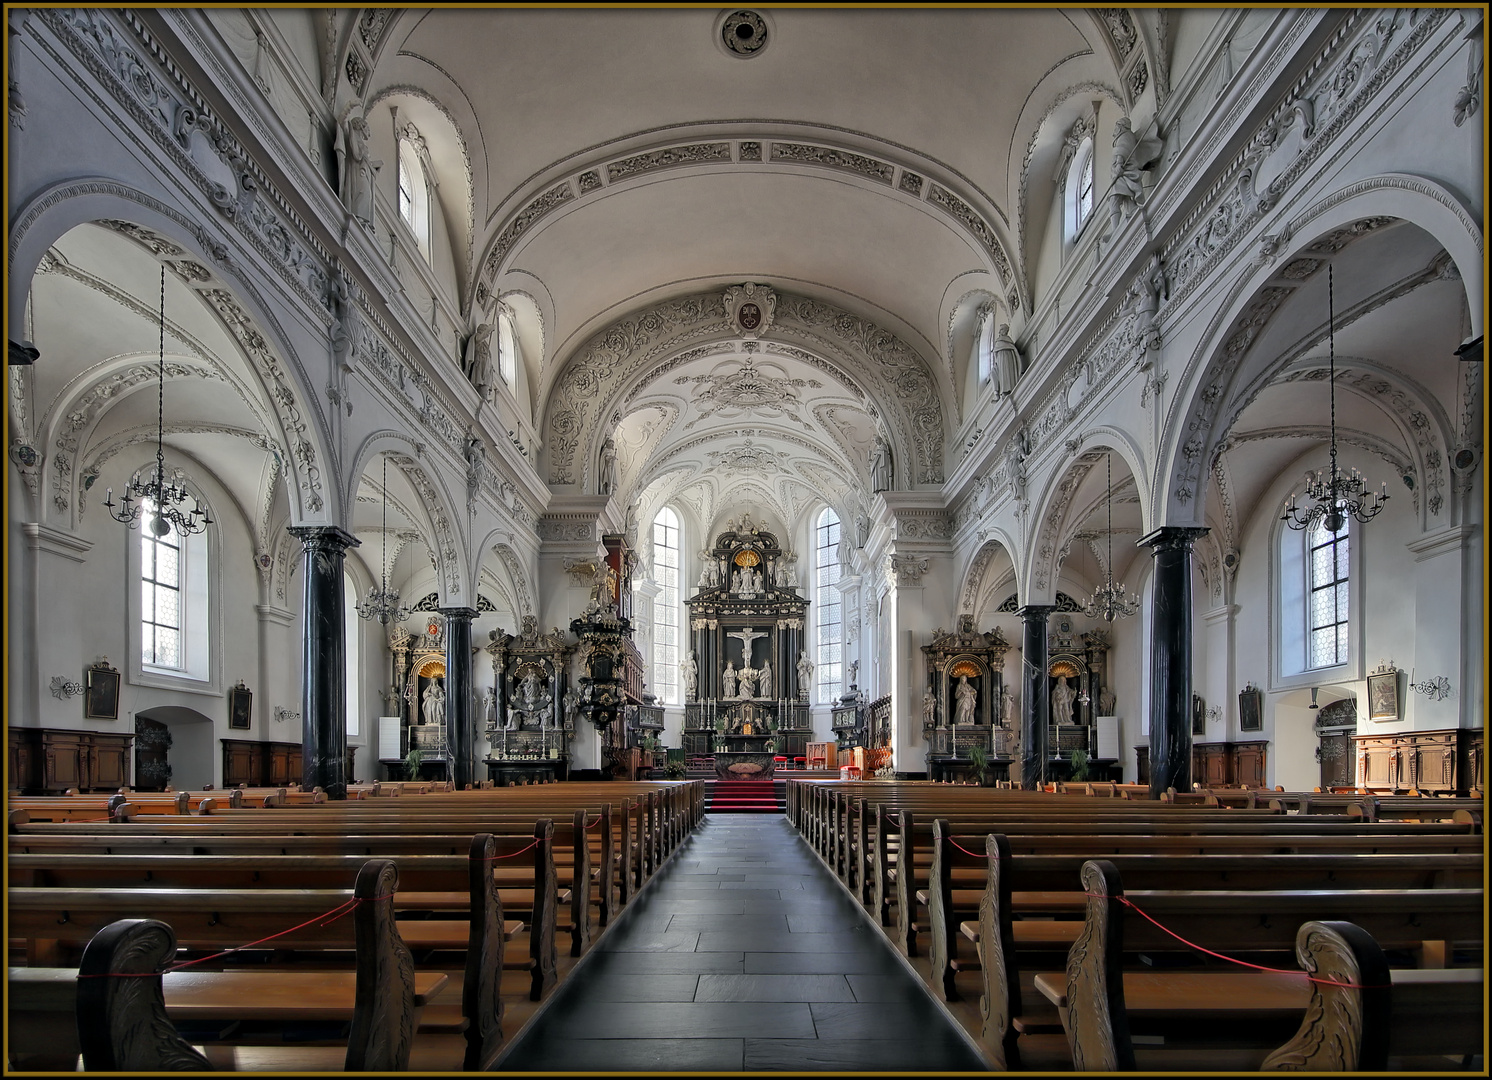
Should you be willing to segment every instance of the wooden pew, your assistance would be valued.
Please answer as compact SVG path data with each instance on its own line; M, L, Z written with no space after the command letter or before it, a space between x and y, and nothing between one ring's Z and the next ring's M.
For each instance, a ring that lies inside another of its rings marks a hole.
M1137 1022L1164 1031L1175 1025L1241 1026L1302 1016L1312 997L1303 978L1251 972L1185 972L1126 971L1122 960L1125 953L1175 950L1175 940L1166 931L1221 952L1277 950L1295 944L1300 926L1325 919L1356 924L1383 949L1411 947L1418 938L1431 937L1480 945L1484 929L1481 889L1413 890L1190 892L1124 890L1118 868L1103 859L1085 862L1080 879L1087 899L1084 929L1070 951L1066 973L1036 976L1035 984L1062 1012L1075 1070L1129 1071L1136 1067L1132 1037ZM1416 975L1405 983L1459 985L1464 977ZM1131 904L1149 918L1125 917ZM1382 985L1386 964L1372 976Z
M290 1022L304 1016L307 1002L326 996L328 987L342 996L333 1011L352 1020L344 1066L347 1070L394 1071L405 1069L420 1007L438 994L448 981L443 973L416 974L396 927L393 900L398 886L398 872L391 862L373 859L361 867L352 890L292 890L279 911L267 909L262 892L257 903L217 891L194 897L181 890L159 906L198 927L191 936L211 939L211 945L243 944L242 932L283 931L288 920L348 907L351 918L329 921L310 918L307 925L279 939L282 943L354 949L356 973L349 1001L347 980L327 979L327 973L276 969L224 972L199 970L161 975L159 970L177 955L178 938L170 922L136 917L110 918L85 938L81 963L74 978L78 1033L86 1070L144 1072L206 1067L206 1059L175 1033L166 1001L172 1001L175 1017L248 1014ZM11 998L46 996L49 983L55 1005L57 979L28 979L33 969L11 969ZM109 909L102 898L90 910L101 915ZM80 908L67 909L69 933L77 928L70 915Z

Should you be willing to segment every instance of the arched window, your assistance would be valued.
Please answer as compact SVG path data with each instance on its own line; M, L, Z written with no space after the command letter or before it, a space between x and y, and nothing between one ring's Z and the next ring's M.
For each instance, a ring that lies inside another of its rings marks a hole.
M1351 555L1350 528L1348 522L1335 534L1327 530L1322 520L1300 533L1280 526L1279 539L1279 676L1287 678L1347 664L1353 655L1350 628L1350 573Z
M505 384L512 390L516 388L516 365L518 345L511 315L506 311L500 311L498 315L498 371Z
M1066 243L1076 239L1092 212L1094 203L1094 145L1091 138L1085 138L1079 146L1073 157L1063 186L1064 222L1063 236Z
M1349 582L1349 527L1346 521L1336 533L1329 532L1323 519L1307 532L1306 547L1308 575L1306 617L1308 636L1308 665L1311 669L1335 666L1346 662L1348 654Z
M838 555L841 528L839 516L831 509L826 507L817 517L815 532L814 583L817 636L816 641L816 672L815 701L832 701L841 693L843 655L841 594L837 586L841 571Z
M210 609L209 540L207 532L183 536L175 527L159 538L148 528L154 505L145 503L138 543L133 543L130 560L134 585L130 599L138 640L136 678L145 685L181 687L184 682L204 684L199 688L207 692L215 686L213 617Z
M655 517L653 525L653 575L660 589L653 601L653 647L651 684L660 701L667 705L681 703L679 677L680 627L680 535L677 515L669 508L664 506Z
M419 250L426 260L430 260L430 204L429 185L419 153L413 142L402 137L399 143L398 166L398 210L401 218L411 230Z
M975 339L974 349L978 383L982 387L988 384L992 376L992 366L994 327L995 314L990 312L982 317L979 323L979 332Z

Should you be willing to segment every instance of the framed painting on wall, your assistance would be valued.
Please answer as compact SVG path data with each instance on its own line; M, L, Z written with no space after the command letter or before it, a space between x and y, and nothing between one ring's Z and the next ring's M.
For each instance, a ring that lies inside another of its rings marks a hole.
M1367 675L1369 718L1374 721L1389 721L1399 719L1398 682L1398 671L1394 669Z
M229 728L246 730L251 727L252 693L241 680L229 692Z
M117 719L120 693L120 673L104 660L86 669L85 700L85 718Z
M1262 731L1262 691L1250 685L1239 693L1239 726L1241 731Z

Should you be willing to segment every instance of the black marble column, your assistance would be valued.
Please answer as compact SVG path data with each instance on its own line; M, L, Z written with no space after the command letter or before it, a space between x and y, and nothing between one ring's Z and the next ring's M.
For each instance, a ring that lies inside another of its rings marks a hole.
M344 551L360 544L355 537L336 526L296 526L288 531L303 543L302 675L302 786L307 790L319 786L330 800L346 799L346 661L344 615Z
M445 607L437 609L446 617L446 678L445 719L450 767L449 778L454 782L456 790L463 790L473 782L475 745L473 698L473 673L471 639L471 623L478 613L475 609L467 607Z
M1139 540L1137 545L1150 548L1155 563L1151 609L1151 649L1149 699L1149 781L1151 798L1159 798L1169 787L1181 792L1190 791L1193 633L1192 552L1195 541L1209 530L1195 527L1161 527Z
M1047 755L1047 736L1050 720L1050 699L1047 691L1048 643L1047 616L1055 609L1055 605L1027 605L1016 610L1023 620L1021 730L1021 785L1023 790L1036 790L1044 778Z

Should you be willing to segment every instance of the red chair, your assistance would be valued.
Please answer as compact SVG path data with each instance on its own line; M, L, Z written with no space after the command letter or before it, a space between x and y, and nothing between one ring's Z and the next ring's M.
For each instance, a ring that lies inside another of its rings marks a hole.
M802 756L796 756L793 758L794 768L798 770L806 770L806 757Z

